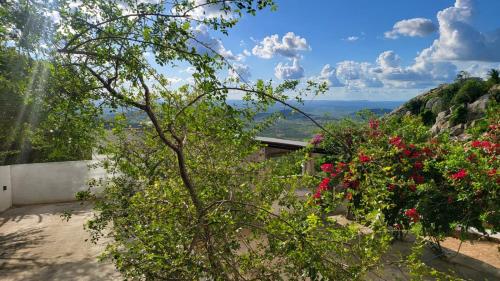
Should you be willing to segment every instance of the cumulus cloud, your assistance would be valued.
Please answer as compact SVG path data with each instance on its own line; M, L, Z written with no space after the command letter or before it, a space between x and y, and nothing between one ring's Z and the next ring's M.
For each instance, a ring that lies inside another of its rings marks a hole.
M500 27L493 32L489 33L484 33L479 31L471 25L474 12L474 1L470 0L456 0L455 5L438 12L437 16L439 24L439 38L435 40L431 46L421 52L420 56L422 60L446 60L469 61L483 61L496 62L500 61Z
M345 86L338 79L336 75L336 69L329 64L326 64L322 69L319 76L315 77L312 78L320 82L326 82L329 87L340 87Z
M384 33L386 38L395 39L399 37L399 36L422 37L426 36L436 31L437 29L433 22L429 19L423 18L415 18L411 19L406 19L395 23L392 30Z
M381 67L386 69L389 68L394 68L399 67L400 63L400 58L394 51L390 50L391 51L386 51L380 54L378 58L377 57L377 62Z
M383 84L378 78L373 71L373 68L371 64L366 62L343 61L338 63L337 64L336 73L336 77L348 88L362 88L373 87L371 88L383 87Z
M299 79L303 77L304 77L304 70L302 66L301 67L297 58L293 58L292 65L290 65L287 63L284 64L280 63L275 67L275 76L280 79Z
M221 40L213 37L209 34L208 27L204 25L197 25L193 31L194 39L191 39L188 44L196 49L198 53L203 54L216 55L216 53L222 56L227 59L239 61L243 59L245 55L234 55L232 51L225 48Z
M277 34L272 35L266 37L252 49L252 52L255 56L266 59L270 59L276 55L279 55L290 58L294 58L298 57L299 52L309 50L311 49L306 40L306 39L296 35L292 32L288 32L283 36L281 40Z
M248 82L248 81L251 77L250 67L248 65L240 64L235 64L232 66L233 67L229 69L228 74L230 78L235 79L243 80L243 82Z

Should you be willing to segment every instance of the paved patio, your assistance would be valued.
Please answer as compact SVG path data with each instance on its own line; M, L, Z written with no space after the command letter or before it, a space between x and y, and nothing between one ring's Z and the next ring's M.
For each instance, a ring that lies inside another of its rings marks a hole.
M83 206L78 203L63 203L55 204L34 205L10 209L0 214L0 280L5 281L32 280L42 281L47 280L55 281L64 280L92 281L97 280L119 280L119 275L115 270L112 264L97 261L97 257L103 249L103 245L96 245L84 240L89 237L83 228L84 222L92 216L90 205ZM73 210L74 214L69 222L63 221L60 215L67 210Z
M91 206L87 205L83 206L78 203L61 203L55 204L32 205L10 209L0 214L0 280L5 281L31 280L42 281L51 281L74 280L80 281L109 280L120 280L120 276L111 263L97 262L97 257L103 249L103 245L95 245L85 240L90 237L83 227L84 222L92 216ZM437 269L445 271L453 271L463 278L471 280L500 280L500 253L497 243L482 241L460 243L457 239L449 238L443 244L450 258L445 260L433 257L433 253L427 250L424 256L426 262ZM386 266L377 274L369 274L367 279L374 280L410 280L406 268L400 268L391 262L399 260L401 254L408 255L411 242L395 242L391 250L384 258L385 262L392 265ZM67 222L60 217L63 211L73 210L73 217ZM461 249L459 255L454 251Z

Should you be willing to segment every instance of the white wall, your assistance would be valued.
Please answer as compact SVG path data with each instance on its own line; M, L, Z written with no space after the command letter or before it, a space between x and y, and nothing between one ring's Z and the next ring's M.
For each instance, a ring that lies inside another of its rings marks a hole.
M93 178L99 178L106 179L106 172L101 168L89 168L89 165L95 163L95 161L68 161L66 162L38 163L30 164L11 165L12 203L14 205L19 205L61 202L74 201L76 192L88 189L88 181Z
M0 212L1 212L11 207L12 203L12 193L11 176L10 174L11 170L10 166L0 166ZM5 188L6 190L3 189Z

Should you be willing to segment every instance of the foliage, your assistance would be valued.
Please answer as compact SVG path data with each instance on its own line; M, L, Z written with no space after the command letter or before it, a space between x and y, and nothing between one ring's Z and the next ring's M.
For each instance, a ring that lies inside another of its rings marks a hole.
M493 84L500 84L500 74L499 70L495 69L491 69L488 73L488 83Z
M487 93L487 87L485 82L481 80L472 78L465 81L456 94L453 99L453 104L470 103L474 101L481 96Z
M499 208L500 204L498 185L500 181L498 153L499 145L498 107L497 105L488 119L489 127L484 134L475 133L477 140L467 141L452 140L444 134L436 138L430 138L427 129L416 117L404 117L401 121L394 118L385 119L380 122L375 120L370 122L370 126L360 129L360 136L368 136L354 150L356 155L351 161L332 163L328 155L323 161L327 164L321 165L326 177L314 197L326 211L331 210L330 205L346 200L357 220L366 221L375 210L382 210L385 222L399 234L415 226L420 235L433 237L437 241L454 232L457 225L463 230L474 227L483 231L487 228L493 231L499 231ZM330 145L326 137L325 146Z
M452 108L452 111L450 119L451 120L449 120L452 125L456 125L461 123L465 123L467 120L467 107L462 104Z
M0 47L0 129L4 132L0 137L0 163L5 164L69 160L90 159L92 148L95 144L99 135L99 128L98 121L99 111L94 104L85 99L85 86L76 77L64 74L60 69L56 69L48 62L35 60L28 56L21 54L12 47Z
M424 125L428 126L432 126L434 124L436 117L436 116L433 112L433 110L425 109L420 115L424 124Z
M96 215L87 225L94 241L109 233L114 239L108 243L103 256L112 259L125 278L153 280L303 280L360 280L368 270L378 266L381 255L388 246L389 237L381 219L374 217L370 224L375 231L374 235L362 236L356 227L342 227L322 215L316 206L298 197L296 191L309 185L314 180L310 177L293 175L302 162L296 158L256 162L250 161L261 147L253 141L254 135L269 126L273 118L254 124L256 114L279 102L302 114L300 109L287 103L288 93L295 93L299 101L303 93L320 94L326 90L324 83L309 82L303 87L296 81L287 81L274 87L272 82L257 81L254 85L219 79L220 73L232 68L229 60L197 37L198 27L226 35L244 13L252 15L263 9L276 7L272 1L211 1L198 5L193 1L159 2L85 0L76 10L63 0L60 8L61 21L56 38L55 63L70 75L82 79L94 88L81 99L98 101L117 111L135 110L147 116L149 120L137 128L127 128L127 114L117 114L111 128L112 142L103 146L100 152L110 156L102 165L115 175L109 182L103 182L103 198L96 198ZM177 69L178 65L194 67L193 83L174 90L169 87L165 69ZM241 108L232 107L227 97L234 92L241 92L246 106ZM219 16L197 15L192 10L210 8L220 12ZM95 198L91 193L79 193L81 199Z

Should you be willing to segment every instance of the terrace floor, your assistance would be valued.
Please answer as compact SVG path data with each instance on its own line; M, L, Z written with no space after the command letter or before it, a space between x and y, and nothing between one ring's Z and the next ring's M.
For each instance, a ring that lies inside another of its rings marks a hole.
M92 216L91 206L87 205L83 206L78 203L61 203L25 206L10 209L0 214L0 280L5 281L31 280L46 281L76 280L80 281L95 280L119 280L120 276L111 263L97 262L97 257L103 249L103 245L96 245L84 240L90 237L83 227L84 222ZM464 278L472 280L500 280L500 253L499 244L486 241L478 241L473 243L465 242L461 245L457 239L449 238L442 245L447 248L448 259L436 258L430 250L425 251L424 259L427 263L439 270L451 270ZM400 255L407 255L412 242L394 242L392 249L384 258L386 263L393 264L386 267L376 274L369 274L368 279L375 280L409 280L406 268L400 268L393 263L399 259ZM67 222L61 218L61 213L72 209L73 217ZM460 245L460 253L455 253Z
M103 249L103 245L96 245L84 240L90 237L83 228L84 222L92 216L91 206L83 206L78 203L62 203L54 204L32 205L10 209L0 214L0 280L5 281L31 280L48 281L76 280L80 281L109 280L119 280L119 275L112 264L97 261L97 257ZM73 210L73 217L67 222L59 216L66 210Z

